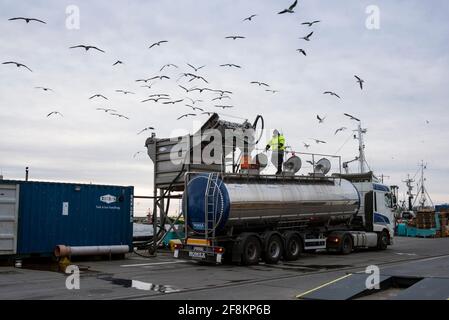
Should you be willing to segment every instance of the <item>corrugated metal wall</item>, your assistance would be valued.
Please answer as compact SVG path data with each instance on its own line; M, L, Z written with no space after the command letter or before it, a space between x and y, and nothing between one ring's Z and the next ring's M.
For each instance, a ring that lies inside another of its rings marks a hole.
M113 245L132 245L133 187L109 186L43 182L30 182L16 181L11 183L20 183L17 253L22 255L37 254L45 255L52 253L55 246L61 244L72 246Z

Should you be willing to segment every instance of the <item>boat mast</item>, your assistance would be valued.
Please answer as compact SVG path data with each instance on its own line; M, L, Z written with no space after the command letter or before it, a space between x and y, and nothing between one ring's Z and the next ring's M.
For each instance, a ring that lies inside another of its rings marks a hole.
M361 122L359 119L358 123L357 134L358 132L357 138L359 142L359 154L358 158L359 164L360 173L365 173L366 171L366 164L365 151L364 136L362 136L366 133L366 129L362 128Z

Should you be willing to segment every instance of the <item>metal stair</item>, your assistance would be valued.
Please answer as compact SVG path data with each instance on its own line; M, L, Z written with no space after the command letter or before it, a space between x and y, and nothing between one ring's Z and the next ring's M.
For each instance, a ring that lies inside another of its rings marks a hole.
M212 226L212 230L215 234L215 227L216 217L215 198L216 192L218 188L217 183L219 174L216 172L212 172L214 173L209 173L205 196L205 238L207 239L209 235L209 217L211 216L213 217Z

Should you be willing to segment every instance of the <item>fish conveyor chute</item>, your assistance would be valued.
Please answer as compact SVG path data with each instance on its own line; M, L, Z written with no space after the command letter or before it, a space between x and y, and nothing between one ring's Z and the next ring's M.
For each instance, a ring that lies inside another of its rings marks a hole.
M184 178L186 173L191 171L200 172L210 172L223 173L230 167L232 172L237 172L240 161L240 157L259 142L262 136L264 125L264 118L258 114L252 124L246 120L240 123L222 120L215 112L202 126L195 134L166 138L159 138L154 133L146 140L145 145L148 154L154 165L154 192L153 197L154 201L153 210L153 230L158 230L154 235L154 239L139 246L145 248L152 247L151 251L155 252L158 244L162 241L165 234L171 230L175 230L174 225L183 214L179 214L178 218L173 220L168 218L170 199L181 197L172 193L181 192L185 189ZM222 140L215 156L220 160L213 163L205 163L201 156L197 159L195 155L202 155L204 150L212 140L211 136L217 132L221 135ZM233 137L229 146L226 138L230 131ZM169 229L165 228L166 223L170 224Z

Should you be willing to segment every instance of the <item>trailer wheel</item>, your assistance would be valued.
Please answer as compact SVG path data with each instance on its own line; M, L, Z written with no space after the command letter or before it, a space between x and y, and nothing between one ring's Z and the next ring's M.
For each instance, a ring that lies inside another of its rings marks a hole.
M378 239L377 248L377 249L382 250L388 249L387 248L389 241L389 235L387 231L385 230L383 230L379 235Z
M281 238L277 235L272 235L267 241L264 253L264 261L268 264L276 264L281 259L283 252L283 242Z
M353 242L352 238L349 234L345 234L342 239L341 247L340 251L342 255L343 254L346 255L351 253L353 248Z
M242 264L245 265L251 265L258 264L260 258L261 252L261 248L260 241L254 236L250 236L245 239L245 241L243 246L242 257Z
M298 259L300 256L303 250L303 246L301 238L298 235L294 233L290 233L286 235L285 240L284 256L285 260L289 261L293 261Z

